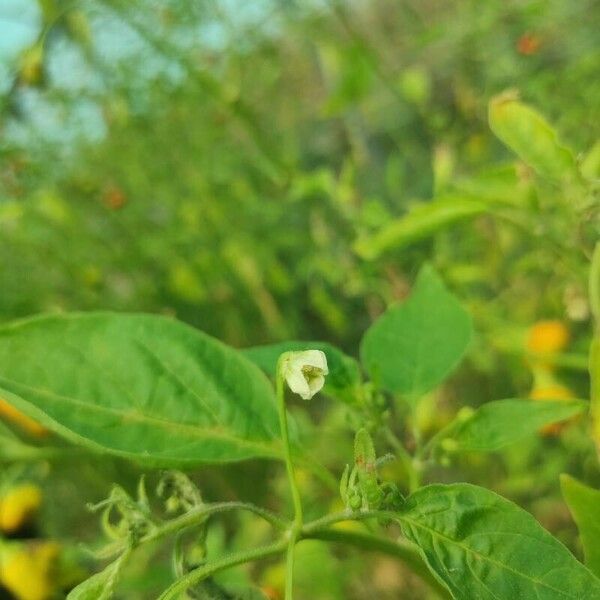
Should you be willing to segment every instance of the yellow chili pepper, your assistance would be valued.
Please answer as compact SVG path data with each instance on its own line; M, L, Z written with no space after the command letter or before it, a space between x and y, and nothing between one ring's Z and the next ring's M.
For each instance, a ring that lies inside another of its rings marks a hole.
M0 531L7 533L11 533L16 531L30 520L33 515L39 510L42 500L41 490L36 486L32 484L23 484L14 487L7 492L4 496L0 497Z
M5 546L0 555L0 583L20 600L50 600L55 592L54 575L61 546L54 542L36 542L32 543Z
M18 410L2 398L0 398L0 417L2 417L19 427L27 433L35 437L44 437L48 432L44 427L29 417Z
M561 320L544 320L536 322L529 330L526 346L530 352L538 354L549 354L559 352L567 346L570 337L569 330Z

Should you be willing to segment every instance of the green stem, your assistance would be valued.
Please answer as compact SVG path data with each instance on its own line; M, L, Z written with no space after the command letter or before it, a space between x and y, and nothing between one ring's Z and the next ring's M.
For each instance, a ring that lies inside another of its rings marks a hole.
M320 529L306 536L306 538L356 546L363 550L379 552L392 556L400 560L405 564L444 599L450 599L451 597L445 587L440 584L428 569L418 551L410 546L377 536L366 533L333 529Z
M248 563L256 560L273 556L280 554L285 551L288 546L288 540L282 539L272 544L233 554L191 571L173 584L160 596L158 600L179 600L181 594L185 592L191 587L223 570L242 564Z
M357 513L349 509L337 513L333 513L312 521L303 526L302 533L303 537L309 536L316 531L341 522L356 520L360 514L367 514L365 513Z
M284 449L284 455L288 480L292 497L294 509L294 520L296 524L301 526L303 518L302 504L300 494L295 475L292 459L291 446L290 446L285 397L284 379L281 370L282 359L280 359L277 371L277 379L276 386L280 428L281 432Z
M295 547L300 533L295 529L293 529L287 544L286 559L285 593L283 597L287 600L292 600L293 596L293 583L294 563Z
M311 539L352 545L368 551L381 552L399 559L403 562L443 598L450 598L447 592L429 571L418 551L414 548L382 537L360 532L344 531L328 527L338 522L384 517L398 517L392 512L372 511L361 513L353 513L349 511L344 512L328 515L307 524L297 534L295 542L305 539ZM189 588L225 569L257 560L279 555L287 551L288 561L290 554L290 539L285 537L272 544L246 551L238 552L191 571L173 584L157 600L176 600ZM286 581L286 592L290 584Z
M294 523L290 532L287 551L286 566L286 575L285 600L292 600L293 596L293 581L294 549L303 525L303 513L300 492L297 483L292 459L291 446L290 446L285 399L285 381L282 371L282 367L287 355L284 353L279 359L277 367L276 384L276 391L279 415L279 421L284 449L284 453L288 480L293 502L294 510Z
M236 510L241 510L253 513L261 517L276 528L282 530L288 528L288 523L273 513L267 510L249 503L237 502L223 502L211 504L201 506L165 523L163 526L150 533L141 540L141 542L148 542L155 541L169 535L203 522L209 516L220 513Z
M282 519L270 511L249 503L237 502L223 502L203 505L167 522L148 533L138 541L137 545L156 541L177 533L185 529L201 524L209 517L216 514L237 510L242 510L258 515L277 529L281 530L285 530L289 528L289 524L286 520ZM108 552L102 553L102 558L109 558L123 551L123 543L118 543L111 546Z

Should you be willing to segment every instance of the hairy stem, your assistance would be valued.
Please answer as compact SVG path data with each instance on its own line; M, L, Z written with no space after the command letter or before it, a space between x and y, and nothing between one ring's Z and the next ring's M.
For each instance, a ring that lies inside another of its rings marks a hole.
M399 543L383 537L361 532L334 529L329 526L343 521L363 520L372 518L398 516L393 513L378 511L370 511L358 513L344 511L339 513L328 515L304 525L296 535L294 543L306 539L311 539L351 545L369 551L381 552L400 560L443 598L450 598L448 592L434 577L429 571L417 549L409 545ZM191 571L172 585L160 596L158 600L176 600L184 592L191 587L223 570L242 564L286 553L289 561L290 553L290 539L286 535L272 544L246 551L235 553ZM286 590L290 584L286 581Z
M275 528L281 530L289 529L289 523L272 512L250 503L238 502L222 502L203 505L191 510L180 516L172 519L157 527L140 539L137 545L156 541L180 532L186 529L202 523L209 517L216 514L237 510L250 512L262 518ZM122 552L124 543L118 542L111 546L108 551L102 554L102 558L110 558Z
M297 483L292 459L292 455L289 437L286 408L285 403L285 383L282 371L282 366L287 354L283 354L278 361L276 380L276 391L279 415L279 420L284 450L287 474L294 507L294 523L290 532L287 550L286 569L285 600L292 600L293 596L293 583L294 549L303 525L303 513L300 492Z
M236 510L241 510L250 512L259 516L276 528L282 530L288 528L288 523L273 513L250 503L236 502L221 502L201 506L165 523L165 524L143 538L141 542L148 542L156 540L184 529L203 522L209 516L220 513Z
M305 539L312 539L344 544L355 546L363 550L379 552L395 557L408 566L412 572L416 574L443 598L447 600L451 598L446 588L441 585L430 572L416 549L406 544L402 544L386 538L366 533L325 528L317 530L307 535Z
M235 553L193 570L188 573L169 587L157 600L178 600L183 593L191 587L205 579L212 576L221 571L232 567L283 553L288 546L288 540L282 539L270 545L263 546L249 550Z

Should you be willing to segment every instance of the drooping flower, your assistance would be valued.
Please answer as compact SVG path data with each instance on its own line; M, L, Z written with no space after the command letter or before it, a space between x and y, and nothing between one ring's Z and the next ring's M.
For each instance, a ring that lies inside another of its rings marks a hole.
M307 351L288 352L282 357L281 368L281 373L291 390L306 400L310 399L323 388L325 377L329 372L325 354L319 350L305 350Z

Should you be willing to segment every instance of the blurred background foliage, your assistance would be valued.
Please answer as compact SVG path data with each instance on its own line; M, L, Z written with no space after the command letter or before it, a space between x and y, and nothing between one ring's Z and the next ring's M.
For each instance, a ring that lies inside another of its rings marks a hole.
M494 136L487 121L489 100L510 88L547 118L593 180L600 175L600 55L598 48L599 4L594 0L454 0L251 0L93 0L3 0L0 4L0 318L1 322L43 311L105 309L171 314L238 347L293 338L328 340L356 356L358 340L371 321L393 301L405 297L422 262L430 260L475 318L477 334L468 362L441 392L424 402L417 419L424 434L442 427L460 406L504 397L557 395L588 397L587 354L590 333L586 286L589 253L600 232L598 205L569 185L539 178ZM562 469L600 483L600 474L581 422L497 456L459 458L431 479L472 481L487 485L528 507L549 528L574 548L575 531L558 493L557 475ZM308 545L298 578L299 598L427 598L420 584L386 562L346 557L354 575L344 582L315 574L339 571L339 554ZM105 496L111 481L136 479L136 469L91 460L87 466L31 464L16 479L43 481L48 499L85 497L67 515L50 501L44 512L44 531L57 538L77 531L91 538L83 502ZM316 404L321 427L316 433L301 413L297 416L309 440L331 466L345 463L352 444L344 407ZM286 482L276 479L264 490L255 490L257 466L229 467L221 478L208 468L201 477L215 498L280 495ZM464 207L464 215L426 230L399 234L395 226L414 210L440 202ZM143 586L164 585L169 569L152 569L157 583L145 581L152 555L125 579L127 598L146 598ZM276 599L283 575L276 564L260 572L263 591ZM304 490L317 515L327 508L323 494L308 480ZM213 544L247 545L223 530ZM553 353L553 365L530 359L532 353ZM368 581L359 576L367 566L376 574Z
M430 241L393 251L376 261L365 262L352 249L356 238L403 214L413 202L434 197L449 181L511 157L487 128L487 104L491 96L513 86L527 102L538 106L578 152L592 146L600 107L599 56L594 50L598 12L595 2L566 3L559 0L500 2L309 2L259 1L197 2L10 0L3 4L0 21L4 37L2 71L0 230L2 234L0 315L4 320L41 311L102 308L167 312L239 346L289 337L330 339L352 349L370 319L395 297L401 297L420 262L428 257L441 265L471 260L497 234L468 225L439 252ZM498 292L503 273L494 273L488 261L478 283L491 294Z

